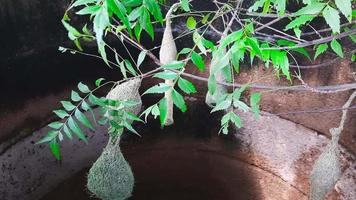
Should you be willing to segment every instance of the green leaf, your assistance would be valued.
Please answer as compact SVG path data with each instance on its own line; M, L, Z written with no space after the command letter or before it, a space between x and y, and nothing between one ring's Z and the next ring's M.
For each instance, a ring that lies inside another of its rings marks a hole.
M95 81L95 85L98 87L102 84L100 83L106 79L104 78L100 78Z
M195 93L197 92L195 86L189 81L185 79L181 78L179 78L178 81L178 85L181 90L188 94Z
M68 32L71 33L75 38L76 36L76 38L81 36L82 35L79 31L64 20L62 20L62 23Z
M83 48L81 47L80 40L77 38L78 39L74 39L74 43L79 51L83 51Z
M260 112L259 108L259 104L261 99L261 93L253 93L250 98L250 103L252 111L257 119L258 115L259 117Z
M210 16L210 13L206 15L203 16L205 17L203 17L201 22L203 23L201 24L206 24L207 23Z
M146 124L147 122L147 118L148 116L151 112L154 105L153 105L149 107L141 113L140 117L143 117L141 116L145 115L145 120L144 120Z
M294 28L293 30L297 38L300 39L301 37L302 30L301 32L300 28Z
M143 16L143 10L145 9L144 6L139 6L141 7L138 7L133 10L132 11L129 15L128 17L130 21L134 21L140 17L142 14Z
M234 101L233 104L235 108L238 108L244 111L245 112L249 111L250 107L249 109L248 105L241 101L237 100L238 101Z
M153 25L152 25L149 12L145 9L144 8L141 16L140 19L140 24L143 29L149 34L152 39L154 39L154 32Z
M331 47L334 52L340 57L342 58L344 57L342 48L339 42L335 39L333 39L330 44L331 44Z
M94 130L94 128L88 118L78 109L76 109L74 114L78 121L80 122L86 127L92 130Z
M356 43L356 34L352 34L354 35L349 35L349 37L353 43ZM350 28L346 27L344 27L345 32L346 31L350 31Z
M68 127L65 125L63 126L63 130L68 138L71 140L72 140L72 134Z
M139 23L136 23L135 27L134 25L134 31L136 39L137 37L138 42L140 42L142 30L142 28Z
M235 89L233 92L233 100L236 101L240 100L242 93L250 86L247 84L242 85L239 89Z
M279 16L280 16L284 15L286 8L286 0L275 0L276 9Z
M187 111L187 107L184 100L184 97L175 90L173 90L171 95L172 97L173 102L182 112L186 112Z
M235 112L229 112L231 113L230 116L230 121L232 121L237 128L241 128L243 127L242 123L241 118L234 113Z
M127 11L125 7L121 2L122 1L116 0L107 0L108 7L121 21L124 26L128 31L131 36L132 31L131 30L131 25L127 16Z
M78 15L83 15L94 14L99 10L100 10L101 7L98 5L92 5L94 6L89 6L85 7L77 12L75 13Z
M289 81L291 79L289 69L289 61L287 56L287 52L285 51L272 50L270 53L273 64L273 66L277 71L282 70L283 73Z
M57 160L61 160L61 156L59 148L59 144L58 144L56 139L55 139L51 141L50 144L50 148L52 153Z
M125 79L127 79L127 72L126 74L127 70L126 72L125 62L123 61L121 62L117 62L119 63L119 67L122 74ZM117 57L118 58L116 54L115 53L115 57Z
M179 55L186 54L190 52L192 50L189 48L184 48L177 54Z
M59 141L63 141L64 137L63 139L63 135L60 131L58 134L58 137Z
M238 30L240 31L236 31L231 33L224 38L220 41L220 47L218 48L224 48L228 45L232 43L241 39L243 35L243 30Z
M158 105L156 104L154 104L152 108L152 112L151 112L154 117L155 118L160 115L160 109Z
M203 38L196 30L193 34L193 40L194 42L197 46L200 51L201 51L205 56L207 52L206 51L205 45L204 47L202 40Z
M63 125L63 123L61 122L55 121L57 122L53 122L49 124L48 125L48 126L54 129L58 129L62 127Z
M189 4L189 0L180 0L181 2L181 6L185 12L190 12Z
M247 10L250 12L256 11L261 7L263 6L266 1L267 0L257 0L259 1L255 1L255 3Z
M165 69L182 69L184 66L186 64L182 61L173 61L167 64L162 65L161 67Z
M77 124L72 117L69 117L68 120L68 125L71 131L73 131L78 138L82 140L86 143L88 143L87 138L86 139L85 135Z
M88 4L94 3L96 0L77 0L68 8L70 9L74 7L75 7Z
M277 40L277 44L281 46L285 46L290 47L296 46L296 43L289 41L288 40L280 39L281 40ZM308 52L305 48L290 48L290 50L297 52L305 56L309 59L310 59L310 56ZM269 46L265 47L268 48L268 47Z
M90 91L89 87L81 82L79 82L78 87L79 90L83 93L90 93Z
M194 30L196 27L197 23L194 17L190 16L191 17L188 17L186 24L187 28L190 30Z
M92 94L90 94L88 100L89 98L89 100L92 104L97 105L103 107L105 107L105 105L99 98Z
M215 51L216 48L214 43L211 41L207 39L203 38L202 37L202 42L204 46L212 50L213 51Z
M137 62L137 67L140 67L144 60L146 56L147 52L148 51L141 51L138 57Z
M130 131L131 132L139 136L141 136L131 125L131 124L126 121L124 121L124 127Z
M106 27L110 25L110 23L108 11L106 1L104 1L101 6L101 8L95 16L93 20L93 29L96 35L96 39L98 48L98 50L102 58L107 65L110 66L108 62L105 50L105 42L103 41L104 31L106 28Z
M204 71L205 67L205 64L202 57L197 53L194 51L193 50L191 58L192 62L196 65L199 70L200 71Z
M172 87L164 83L160 83L159 85L156 85L150 88L143 93L143 95L147 94L162 93L166 92L167 91Z
M159 5L156 0L145 0L143 1L144 5L146 5L148 9L157 21L163 22L163 19L161 11Z
M217 62L212 62L217 64L211 66L210 72L211 74L215 74L222 70L224 67L229 66L229 64L231 53L226 53L222 51L216 51L213 55L213 59L214 61L217 60ZM223 54L224 53L226 54Z
M239 51L232 53L231 62L236 73L239 73L240 71L240 60L243 60L244 56L243 58L244 55L244 51L242 50L243 51ZM262 51L262 53L265 53L265 51Z
M166 98L162 98L159 103L159 109L160 117L160 121L162 128L165 124L167 119L167 111L168 113L167 106L167 102Z
M144 123L144 121L142 120L134 114L129 112L125 112L125 114L128 120L129 119L135 121L136 121Z
M335 0L335 3L338 8L341 12L348 20L350 23L352 19L352 7L351 0Z
M328 25L331 27L333 33L340 33L340 19L339 12L335 9L329 6L325 6L327 7L323 10L323 16Z
M282 72L286 77L289 80L291 80L289 68L289 62L287 54L287 52L283 51L284 53L283 52L283 57L280 58L280 64L282 71Z
M98 47L98 52L99 50L100 55L105 63L105 64L111 68L111 66L109 64L106 53L105 46L106 45L103 41L99 41L101 42L97 43ZM96 38L98 38L97 36Z
M116 135L118 131L123 129L124 128L123 124L120 123L120 125L117 121L111 120L110 119L109 123L111 127L109 129L108 133L110 134L115 133Z
M302 25L304 25L308 22L312 20L313 20L314 16L310 15L302 15L300 16L299 16L292 21L286 26L284 30L286 31L287 30L300 27Z
M322 44L318 45L317 49L316 50L315 57L314 55L314 60L321 54L325 52L328 48L328 46L325 42L325 44Z
M228 98L218 103L217 104L212 110L211 113L222 110L224 110L230 107L232 102L230 98Z
M154 75L153 77L158 78L160 78L166 80L172 80L177 78L178 76L175 72L169 71L162 71L164 72L159 72Z
M302 8L293 14L296 16L305 15L312 15L319 14L325 6L327 4L323 3L322 3L315 1L314 2Z
M313 1L311 0L303 0L303 2L302 0L303 4L309 4Z
M267 14L269 12L270 8L271 1L270 0L266 0L263 5L263 11L262 12L263 14Z
M72 90L71 95L71 100L75 102L81 101L82 99L77 92L76 92Z
M255 38L250 38L250 37L246 39L246 44L250 46L254 52L254 53L258 55L262 55L262 53L259 47L258 40Z
M85 24L82 29L83 33L85 33L87 35L92 36L92 34L87 27L87 24Z
M133 67L130 61L126 59L124 60L125 64L126 67L132 75L136 76L137 74L137 73Z
M68 101L61 101L62 106L64 107L66 111L71 111L77 107L75 106L70 102Z
M40 144L44 143L49 142L56 138L59 132L56 130L50 130L45 137L44 137L40 140L36 142L36 144Z
M69 116L67 112L63 110L54 110L53 112L59 117L62 119L68 116Z

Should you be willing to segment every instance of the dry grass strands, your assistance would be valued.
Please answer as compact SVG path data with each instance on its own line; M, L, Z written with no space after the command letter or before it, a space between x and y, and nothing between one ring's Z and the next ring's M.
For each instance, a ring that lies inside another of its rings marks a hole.
M218 101L219 98L221 98L221 96L227 92L226 86L219 84L218 84L214 93L212 94L208 91L206 95L206 99L205 101L208 106L213 107L215 106ZM212 70L214 67L219 61L218 59L222 57L218 56L215 56L214 52L213 54L212 61L211 60L210 69L210 74L212 74ZM217 82L226 82L226 80L221 70L215 74L212 75L214 75ZM224 48L223 53L226 54L226 49L225 50Z
M111 136L107 145L100 156L90 169L87 179L87 188L97 197L103 200L123 200L129 198L132 193L134 185L134 177L131 168L125 159L120 149L119 143L121 134L124 131L121 129L116 137ZM125 100L132 100L140 102L139 104L126 110L135 114L138 114L141 108L142 102L138 90L141 84L141 80L137 78L121 84L114 88L107 96L108 99L124 101Z
M347 108L349 108L351 103L356 96L356 91L354 91L347 101L343 107L342 118L339 127L329 129L332 136L331 142L328 144L323 152L315 162L310 177L310 200L323 200L328 192L334 187L336 183L339 179L341 175L340 163L339 161L340 153L338 147L339 138L341 133L343 129L347 114Z
M167 64L171 62L176 60L177 53L177 49L175 43L172 32L171 23L171 15L174 10L180 5L178 4L174 4L169 10L166 15L166 27L163 36L161 44L161 46L159 54L160 62L162 65ZM171 89L166 92L165 93L165 97L167 101L167 117L165 123L165 125L170 125L174 123L173 114L173 102L171 94L172 93L172 89ZM164 82L168 85L173 86L173 80L167 80Z

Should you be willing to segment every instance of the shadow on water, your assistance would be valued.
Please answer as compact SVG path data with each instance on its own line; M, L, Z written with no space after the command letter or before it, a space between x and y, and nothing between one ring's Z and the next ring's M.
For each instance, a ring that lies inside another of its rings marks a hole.
M204 105L199 104L190 107L189 113L175 115L175 124L171 127L161 129L157 121L152 121L145 125L138 125L138 130L142 134L142 138L127 134L121 145L123 153L130 164L135 176L135 187L131 200L150 199L160 200L161 199L184 200L207 199L246 200L250 199L256 200L261 199L259 195L259 185L252 172L248 170L248 164L234 158L234 154L240 149L239 142L234 140L233 137L218 137L217 134L219 126L219 116L210 116L208 108ZM61 184L55 189L44 197L42 200L57 200L63 199L74 200L95 199L90 197L85 188L87 168L83 170Z

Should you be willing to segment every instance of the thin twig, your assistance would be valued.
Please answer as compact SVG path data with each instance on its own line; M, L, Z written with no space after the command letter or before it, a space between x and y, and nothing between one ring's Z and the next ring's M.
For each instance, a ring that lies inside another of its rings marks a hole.
M293 115L310 114L324 113L331 112L335 112L347 110L351 110L356 109L356 106L350 106L352 107L345 108L341 107L337 108L319 109L306 110L294 111L285 112L273 113L262 113L262 115L269 116L274 116L289 115Z
M356 34L356 29L351 30L337 35L334 35L327 37L315 40L302 43L298 44L294 46L279 47L261 48L261 50L282 50L293 49L298 48L305 47L313 45L318 44L329 42L335 39L340 39L344 37L350 36L351 35Z

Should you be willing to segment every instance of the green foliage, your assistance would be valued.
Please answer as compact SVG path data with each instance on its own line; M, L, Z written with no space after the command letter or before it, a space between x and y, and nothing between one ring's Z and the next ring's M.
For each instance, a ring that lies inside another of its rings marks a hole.
M98 79L96 82L97 88L90 90L88 86L80 82L78 85L78 90L85 96L81 97L79 93L75 91L71 91L71 101L61 101L63 109L54 110L53 112L62 120L53 122L47 125L52 130L49 130L47 135L37 142L37 144L48 143L50 144L50 148L54 156L59 160L60 158L60 153L58 141L56 140L63 141L63 132L68 139L72 140L74 135L86 143L89 143L83 130L85 128L92 130L96 130L93 124L93 120L96 125L96 119L92 109L96 106L100 106L108 115L103 115L101 120L97 122L108 122L112 125L111 130L112 134L119 129L125 128L132 132L137 133L127 121L138 121L142 122L143 121L127 110L137 105L137 103L130 101L118 101L107 99L103 97L99 98L94 95L93 92L105 85L112 82L101 84L104 79ZM92 115L92 119L88 118L89 117L82 112L89 111Z
M314 55L314 60L327 51L328 47L340 57L345 57L342 46L333 36L350 31L356 27L352 24L341 24L347 21L352 22L356 15L351 6L351 0L307 0L299 1L301 7L297 10L292 12L287 9L290 1L284 0L256 0L248 10L238 10L237 15L242 18L238 21L242 28L236 29L235 25L228 27L228 22L223 23L225 30L209 30L215 31L222 37L218 40L208 40L207 30L214 26L214 21L235 11L235 5L230 1L221 6L218 12L213 11L195 12L189 0L176 1L179 5L172 12L180 12L176 17L183 16L186 21L187 33L191 33L191 37L194 45L180 50L175 61L162 65L147 73L142 65L145 60L154 56L153 50L157 48L147 49L139 42L143 34L147 34L155 40L155 27L163 25L164 19L161 8L165 0L74 0L63 16L62 23L68 34L69 39L73 41L79 51L83 51L82 42L96 40L99 54L105 63L111 67L115 65L124 78L124 82L134 77L146 78L151 76L162 81L146 90L143 95L154 94L158 96L170 90L174 105L183 112L188 111L184 95L188 95L198 92L192 82L182 77L186 68L191 67L186 63L191 62L201 73L207 69L208 61L206 57L210 56L211 60L207 85L209 94L216 97L212 112L225 111L224 115L221 121L221 132L227 135L230 124L234 124L237 128L242 128L242 119L233 111L252 112L257 118L260 113L261 94L257 92L251 94L249 98L249 105L243 97L244 92L248 90L248 84L238 87L234 87L232 91L226 90L226 86L234 83L234 75L240 74L242 62L249 62L253 65L258 62L263 62L265 67L273 67L278 77L293 81L290 72L290 60L296 62L295 53L311 60L310 54ZM86 142L88 142L82 128L93 130L96 123L110 125L109 134L115 134L124 128L138 135L129 121L143 121L125 109L136 105L132 102L118 101L96 97L92 92L111 82L103 83L105 79L100 78L95 82L96 88L92 91L83 83L78 83L78 90L72 91L70 100L61 101L62 108L52 111L62 120L48 124L51 129L45 137L41 139L38 143L49 143L53 154L59 160L60 154L58 141L63 141L63 135L70 139L75 136ZM112 47L104 41L109 34L114 35L123 42L131 44L139 49L141 53L136 57L130 55L130 59L124 58ZM165 96L156 103L144 110L141 115L146 122L149 115L159 119L162 126L166 123L168 109L167 100ZM84 17L89 21L82 28L73 27L70 17L72 13ZM267 23L257 22L266 15L270 18L274 18L283 26L281 30ZM313 26L314 20L324 19L330 30L325 29L319 33ZM93 106L98 106L102 111L101 116L97 121L93 111ZM312 28L318 37L311 41L307 40L310 33L304 33ZM58 51L76 53L78 51L60 47ZM109 60L107 54L114 53L115 62ZM355 35L348 35L352 42L356 41ZM272 30L273 34L264 31L265 27ZM86 110L91 113L91 117L85 114ZM172 85L163 82L170 80ZM266 38L258 37L267 34ZM314 50L308 47L314 45ZM351 59L355 59L353 53Z

